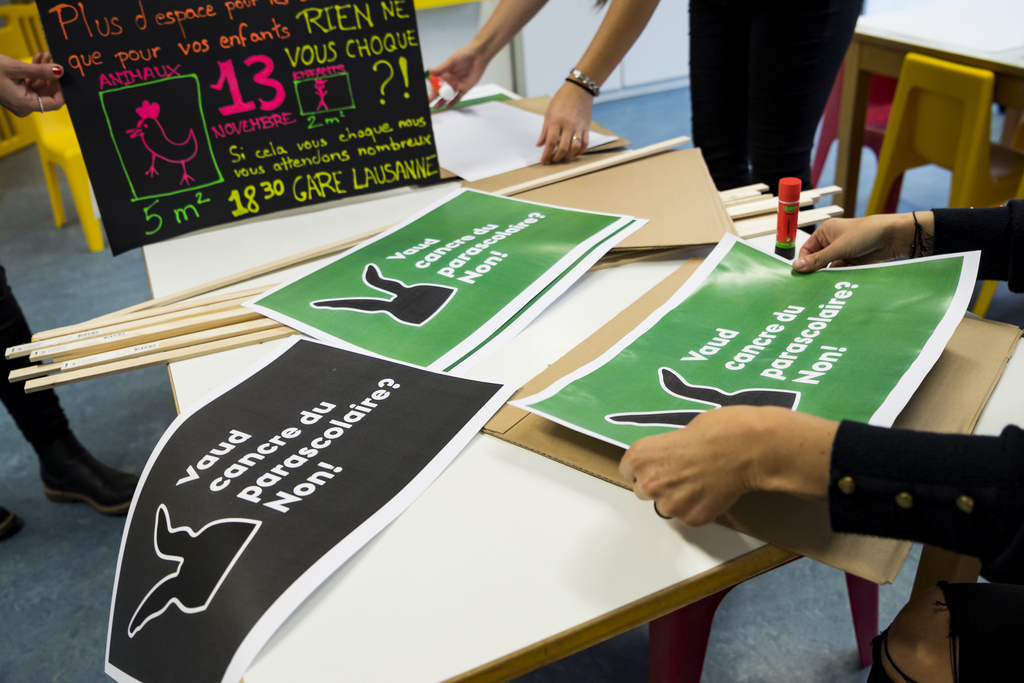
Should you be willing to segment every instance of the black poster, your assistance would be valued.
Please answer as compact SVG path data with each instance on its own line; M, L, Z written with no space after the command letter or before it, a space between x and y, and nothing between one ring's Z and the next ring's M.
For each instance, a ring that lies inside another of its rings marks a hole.
M114 254L206 227L398 186L437 180L439 176L412 0L383 0L338 4L300 0L227 0L208 4L150 0L87 0L83 2L38 1L43 24L55 61L66 66L62 86Z
M197 683L240 680L249 664L280 624L320 583L411 504L444 469L512 392L504 387L433 372L297 339L283 345L281 351L202 405L179 417L161 440L147 464L125 528L110 614L106 672L119 681Z

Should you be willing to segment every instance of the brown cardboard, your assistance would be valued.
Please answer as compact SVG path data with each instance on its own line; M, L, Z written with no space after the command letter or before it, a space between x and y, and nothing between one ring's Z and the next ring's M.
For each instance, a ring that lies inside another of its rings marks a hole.
M755 493L743 497L717 522L798 553L881 584L893 582L911 546L908 542L831 532L827 504L773 493ZM955 433L970 433L1001 372L1017 344L1021 331L1014 326L965 317L930 373L896 421L896 427ZM485 426L483 431L624 488L630 488L619 476L618 463L624 451L618 447L579 433L507 404ZM596 359L663 304L699 266L701 260L694 257L595 333L516 392L514 399L535 394L565 375Z
M616 246L613 251L655 249L717 244L726 233L737 234L711 178L699 149L686 149L667 152L560 182L516 195L520 199L586 210L630 215L649 220L648 224Z
M615 140L591 148L571 162L545 165L536 165L483 179L472 183L466 182L465 187L491 192L523 182L536 179L552 173L564 170L568 164L595 160L595 154L630 146L631 142L591 120L590 130L607 135L616 136ZM502 103L541 115L545 113L551 98L548 95L517 100L507 100ZM441 179L455 178L457 175L441 167Z

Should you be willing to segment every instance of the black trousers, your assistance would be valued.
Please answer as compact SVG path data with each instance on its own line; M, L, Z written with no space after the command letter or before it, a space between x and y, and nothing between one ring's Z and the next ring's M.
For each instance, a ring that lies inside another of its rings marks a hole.
M49 390L28 394L24 394L24 383L11 384L6 379L12 370L30 365L27 356L18 359L8 360L4 357L0 362L0 398L27 440L35 446L48 444L68 434L69 430L68 423L55 393ZM0 265L0 347L5 348L30 342L31 333L20 308L7 282L5 270Z
M810 188L810 156L816 128L852 36L861 8L861 0L690 0L690 57L693 143L700 148L719 191L760 182L767 183L775 195L781 177L800 177L806 189Z

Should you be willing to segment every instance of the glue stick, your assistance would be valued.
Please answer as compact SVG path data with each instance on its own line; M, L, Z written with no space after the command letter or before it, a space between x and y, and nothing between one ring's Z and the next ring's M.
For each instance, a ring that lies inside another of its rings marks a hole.
M795 243L798 221L801 186L801 179L788 177L779 181L778 197L779 203L777 225L777 238L775 251L776 255L789 259L793 259L795 255Z
M427 76L431 85L438 94L440 98L447 103L453 101L458 94L451 85L439 77L431 74L427 71ZM436 104L436 100L432 103L432 107Z

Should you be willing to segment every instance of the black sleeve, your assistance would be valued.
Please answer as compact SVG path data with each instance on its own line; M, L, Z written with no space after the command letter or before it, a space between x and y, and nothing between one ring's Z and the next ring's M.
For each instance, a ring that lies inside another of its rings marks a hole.
M933 209L935 221L935 236L934 249L936 254L981 250L982 254L978 277L983 280L1008 280L1010 291L1024 292L1024 200L1012 200L1002 207L975 209Z
M989 580L1024 584L1024 431L1009 425L999 437L954 435L881 428L845 421L840 426L833 445L829 489L830 519L835 531L913 540L978 557L983 561L983 573Z

